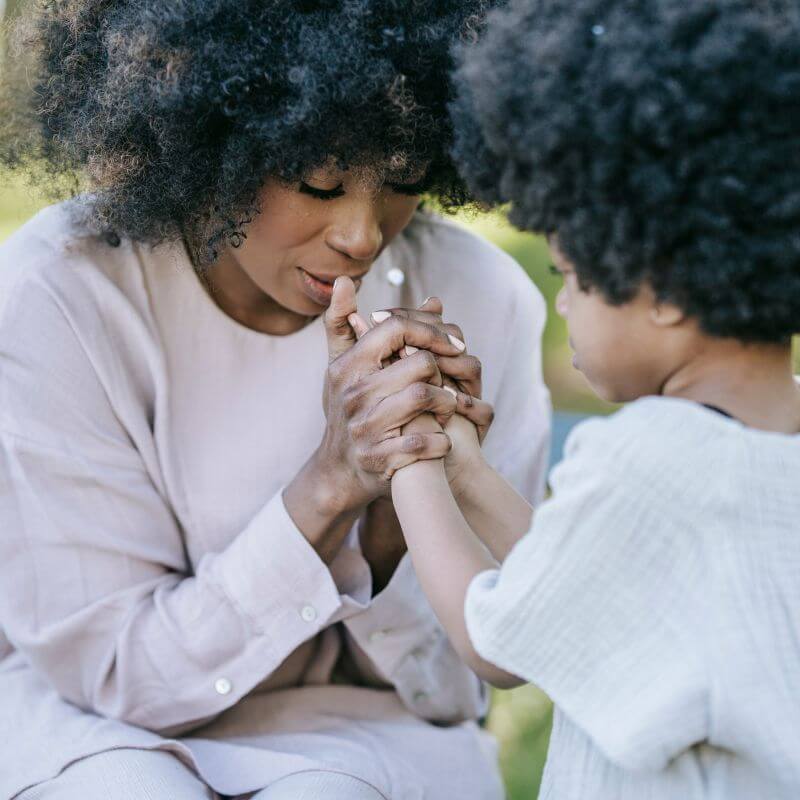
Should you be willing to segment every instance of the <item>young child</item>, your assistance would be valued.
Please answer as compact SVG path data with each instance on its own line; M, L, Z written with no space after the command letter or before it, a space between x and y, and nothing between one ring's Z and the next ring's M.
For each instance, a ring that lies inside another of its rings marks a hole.
M800 329L800 10L796 0L515 0L494 15L480 44L462 54L454 114L462 169L479 198L512 202L512 220L525 229L547 233L555 266L565 279L557 307L568 321L576 365L603 398L630 404L612 417L585 422L570 436L564 460L552 473L552 498L534 512L481 458L475 430L458 414L445 427L455 447L472 449L474 468L457 506L440 461L419 461L393 476L393 498L422 586L462 656L479 674L499 687L532 680L553 697L556 715L541 797L622 800L770 800L800 797L800 395L792 374L791 336ZM436 429L430 416L411 423L409 429Z

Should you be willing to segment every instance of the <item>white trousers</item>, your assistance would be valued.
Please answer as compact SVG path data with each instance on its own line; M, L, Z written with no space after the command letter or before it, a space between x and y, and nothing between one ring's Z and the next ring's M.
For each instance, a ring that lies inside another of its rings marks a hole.
M66 768L59 776L22 792L12 800L220 800L220 796L207 786L175 757L166 752L131 749L116 749L83 759ZM389 800L375 788L354 777L334 772L314 771L291 775L258 792L240 796L234 800Z

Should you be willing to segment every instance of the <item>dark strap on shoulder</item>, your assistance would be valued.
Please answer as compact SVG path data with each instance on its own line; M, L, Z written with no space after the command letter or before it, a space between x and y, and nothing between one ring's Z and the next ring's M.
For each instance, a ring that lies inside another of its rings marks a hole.
M730 419L737 419L733 415L716 406L709 404L703 404L703 406L710 410Z

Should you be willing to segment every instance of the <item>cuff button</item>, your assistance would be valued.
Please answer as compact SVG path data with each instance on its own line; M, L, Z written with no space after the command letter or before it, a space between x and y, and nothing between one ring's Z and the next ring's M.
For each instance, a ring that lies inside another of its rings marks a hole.
M318 615L316 609L311 605L306 605L301 609L300 615L303 620L308 623L314 622L317 618Z

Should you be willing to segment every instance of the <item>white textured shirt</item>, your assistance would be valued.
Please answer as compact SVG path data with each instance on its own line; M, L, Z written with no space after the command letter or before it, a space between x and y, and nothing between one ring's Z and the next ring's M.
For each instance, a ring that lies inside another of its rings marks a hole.
M115 746L172 750L219 792L232 795L259 789L287 773L328 768L356 775L395 800L451 796L497 800L502 794L497 770L473 721L485 710L485 694L476 678L460 663L421 592L407 556L386 588L373 598L370 573L354 535L328 568L285 512L281 491L321 442L325 423L321 400L328 352L321 318L291 336L269 336L243 327L222 312L203 289L181 244L147 247L94 236L71 221L63 204L41 212L0 248L0 798L52 777L74 760ZM543 300L517 264L496 248L452 224L421 214L376 262L358 294L361 312L420 304L429 294L443 297L446 319L461 324L471 350L485 362L485 397L496 405L497 419L485 442L487 457L531 499L543 492L550 409L541 374L539 341L544 321Z
M676 399L646 398L610 417L582 423L569 437L564 461L552 471L553 497L536 511L531 530L517 545L499 571L482 572L469 587L466 608L468 628L476 649L484 658L539 685L555 702L557 713L540 797L555 800L797 800L800 790L800 437L753 430L698 404Z

